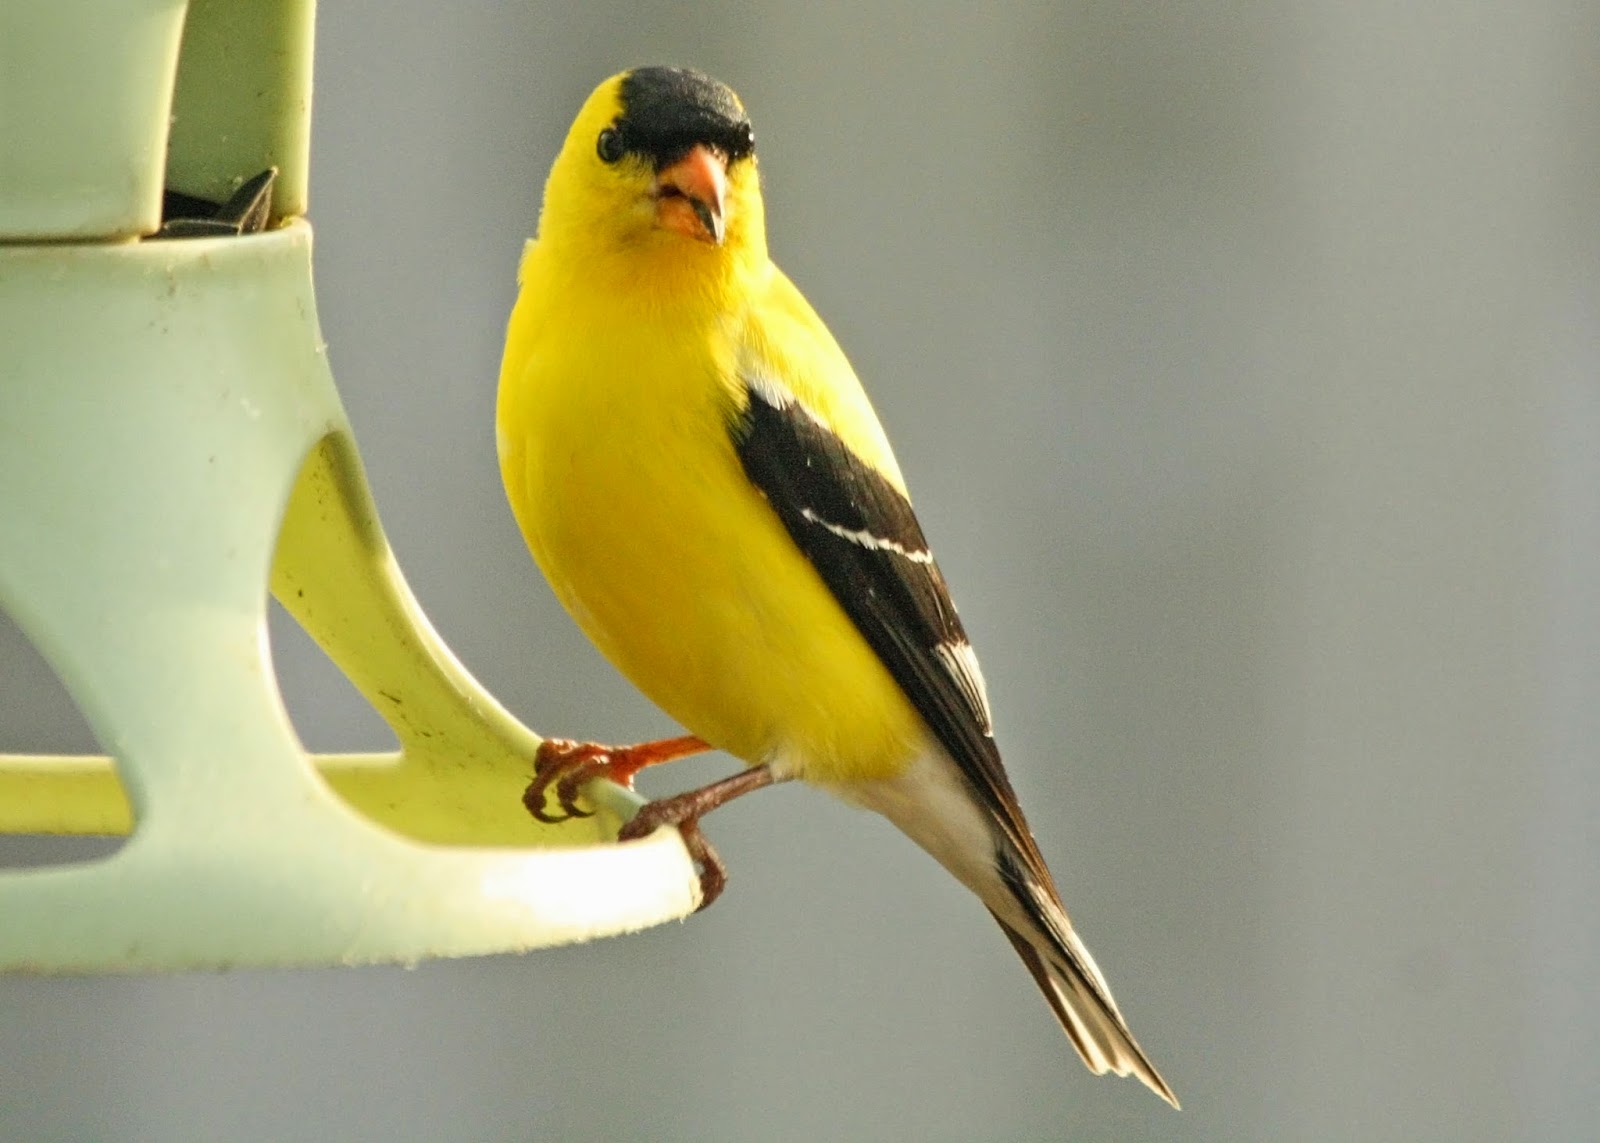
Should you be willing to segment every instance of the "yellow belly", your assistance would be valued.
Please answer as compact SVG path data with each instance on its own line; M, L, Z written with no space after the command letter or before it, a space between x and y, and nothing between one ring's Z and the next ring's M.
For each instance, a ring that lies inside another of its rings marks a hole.
M746 480L727 431L731 365L704 352L708 340L670 321L611 343L517 326L532 319L520 302L501 380L498 417L502 472L510 500L532 553L563 604L600 650L643 692L692 733L750 763L774 762L800 777L825 783L889 777L903 770L923 740L919 717L757 491Z

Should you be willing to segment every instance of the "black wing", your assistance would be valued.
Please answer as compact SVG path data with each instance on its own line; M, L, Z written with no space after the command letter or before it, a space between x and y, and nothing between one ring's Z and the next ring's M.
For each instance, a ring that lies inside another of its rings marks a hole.
M745 378L750 401L733 425L733 440L746 475L774 509L783 525L981 798L1023 853L1044 869L993 740L990 713L978 664L909 501L882 475L859 458L790 393L761 378Z

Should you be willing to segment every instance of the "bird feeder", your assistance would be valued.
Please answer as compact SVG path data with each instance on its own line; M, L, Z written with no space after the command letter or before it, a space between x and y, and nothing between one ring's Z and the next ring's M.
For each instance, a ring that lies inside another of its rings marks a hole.
M424 618L387 545L325 356L312 291L312 229L305 220L313 5L304 0L25 0L0 8L0 41L9 44L0 156L0 604L55 670L110 757L0 756L0 834L132 834L112 856L80 864L0 870L0 969L65 972L220 966L392 962L527 949L627 931L687 915L700 901L696 871L675 830L613 844L641 801L616 785L590 786L597 814L556 827L533 822L520 802L539 742L465 671ZM269 588L395 731L398 753L309 756L292 730L276 684L265 631ZM277 169L261 232L162 238L162 200L224 204L252 175Z

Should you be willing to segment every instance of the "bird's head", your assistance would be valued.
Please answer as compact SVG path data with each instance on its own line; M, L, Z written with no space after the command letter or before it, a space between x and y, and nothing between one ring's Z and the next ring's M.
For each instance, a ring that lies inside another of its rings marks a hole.
M693 70L644 66L602 82L581 108L549 176L539 238L571 245L590 259L620 255L639 269L643 259L663 268L713 269L766 255L763 213L750 121L736 95L726 86Z

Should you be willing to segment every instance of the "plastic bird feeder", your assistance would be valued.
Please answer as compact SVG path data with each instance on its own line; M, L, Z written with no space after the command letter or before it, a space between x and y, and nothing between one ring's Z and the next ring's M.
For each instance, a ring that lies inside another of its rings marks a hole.
M0 171L26 171L31 182L0 181L0 604L43 653L115 759L0 755L0 833L133 834L113 856L86 864L0 872L0 968L51 971L379 962L521 950L625 931L684 916L699 904L698 876L675 831L608 845L641 802L615 785L591 785L597 816L553 828L531 821L519 801L538 741L472 679L433 632L406 586L384 538L322 349L311 284L311 227L294 217L305 200L312 5L294 2L78 0L0 9L0 38L33 62L2 82L33 84L23 106L53 109L57 131L0 119ZM309 757L298 744L276 687L264 632L268 586L392 726L401 744L397 754ZM161 171L148 157L166 155L169 188L216 200L269 164L281 170L274 229L236 238L128 241L157 229ZM100 52L93 67L50 65L43 55Z

